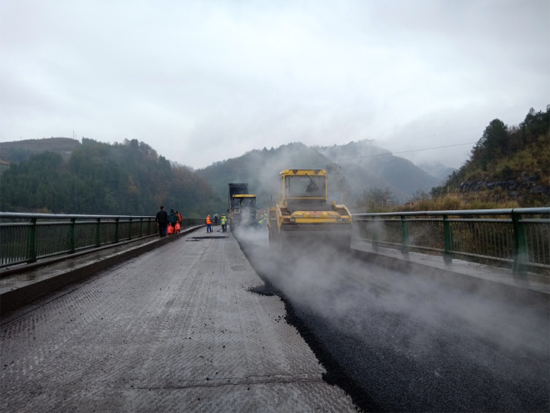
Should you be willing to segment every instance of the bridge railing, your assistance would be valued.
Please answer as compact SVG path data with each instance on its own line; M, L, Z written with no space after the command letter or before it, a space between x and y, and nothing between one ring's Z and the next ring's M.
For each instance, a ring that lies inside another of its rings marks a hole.
M81 215L69 214L33 214L0 212L0 267L24 263L31 263L43 258L47 258L64 254L70 254L81 251L105 246L109 244L116 244L158 234L158 231L154 216ZM184 218L183 227L202 224L203 219Z
M471 260L496 263L513 268L515 272L523 272L527 270L541 270L547 273L550 269L550 208L535 208L481 210L405 212L387 213L365 213L353 214L354 224L358 229L357 233L360 239L370 243L375 251L378 247L399 248L404 255L412 251L443 255L444 262L450 264L453 257Z

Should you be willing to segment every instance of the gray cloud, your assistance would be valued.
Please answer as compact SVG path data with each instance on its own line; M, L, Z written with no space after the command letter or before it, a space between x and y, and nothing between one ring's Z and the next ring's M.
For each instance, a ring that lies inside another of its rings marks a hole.
M124 1L74 2L26 0L0 3L0 51L6 64L0 69L0 141L57 136L86 136L100 141L119 142L126 138L143 140L169 159L198 168L251 150L300 140L309 145L329 145L369 138L395 152L478 140L488 122L497 117L512 125L521 121L531 106L540 111L548 104L550 55L548 50L550 3L544 0L444 1L440 0L367 2L362 1L258 2ZM471 146L405 153L401 155L417 161L436 159L457 168L468 156Z

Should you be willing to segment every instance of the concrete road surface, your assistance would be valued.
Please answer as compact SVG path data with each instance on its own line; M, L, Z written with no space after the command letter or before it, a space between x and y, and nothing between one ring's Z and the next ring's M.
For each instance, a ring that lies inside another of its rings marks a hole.
M48 298L14 312L2 320L1 341L0 410L4 412L286 412L344 412L355 411L352 401L340 388L326 383L322 378L325 371L295 328L285 322L285 307L279 297L259 294L263 284L244 256L236 240L228 233L207 234L201 231L190 235L100 274L85 282L65 289Z

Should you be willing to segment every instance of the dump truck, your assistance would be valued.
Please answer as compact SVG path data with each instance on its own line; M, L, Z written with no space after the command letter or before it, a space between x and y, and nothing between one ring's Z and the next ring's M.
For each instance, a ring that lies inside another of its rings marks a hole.
M328 244L337 248L350 249L351 235L352 215L346 206L328 200L327 172L322 169L288 169L280 172L280 197L276 205L269 208L268 215L269 243L271 248L279 250L286 250L321 244Z
M228 202L228 209L227 209L229 225L232 232L237 226L244 225L252 225L256 224L256 195L248 193L248 183L229 183Z

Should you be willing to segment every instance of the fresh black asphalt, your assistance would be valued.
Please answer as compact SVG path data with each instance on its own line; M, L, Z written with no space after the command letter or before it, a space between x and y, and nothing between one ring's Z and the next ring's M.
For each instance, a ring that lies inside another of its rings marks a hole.
M516 301L481 291L465 291L460 284L438 283L433 279L390 270L368 263L349 254L329 249L305 252L298 250L282 255L271 254L262 233L248 232L239 233L241 245L252 265L265 281L282 296L287 304L287 318L297 326L328 371L325 379L336 383L352 395L356 404L366 411L413 412L542 412L550 411L550 335L549 306Z

